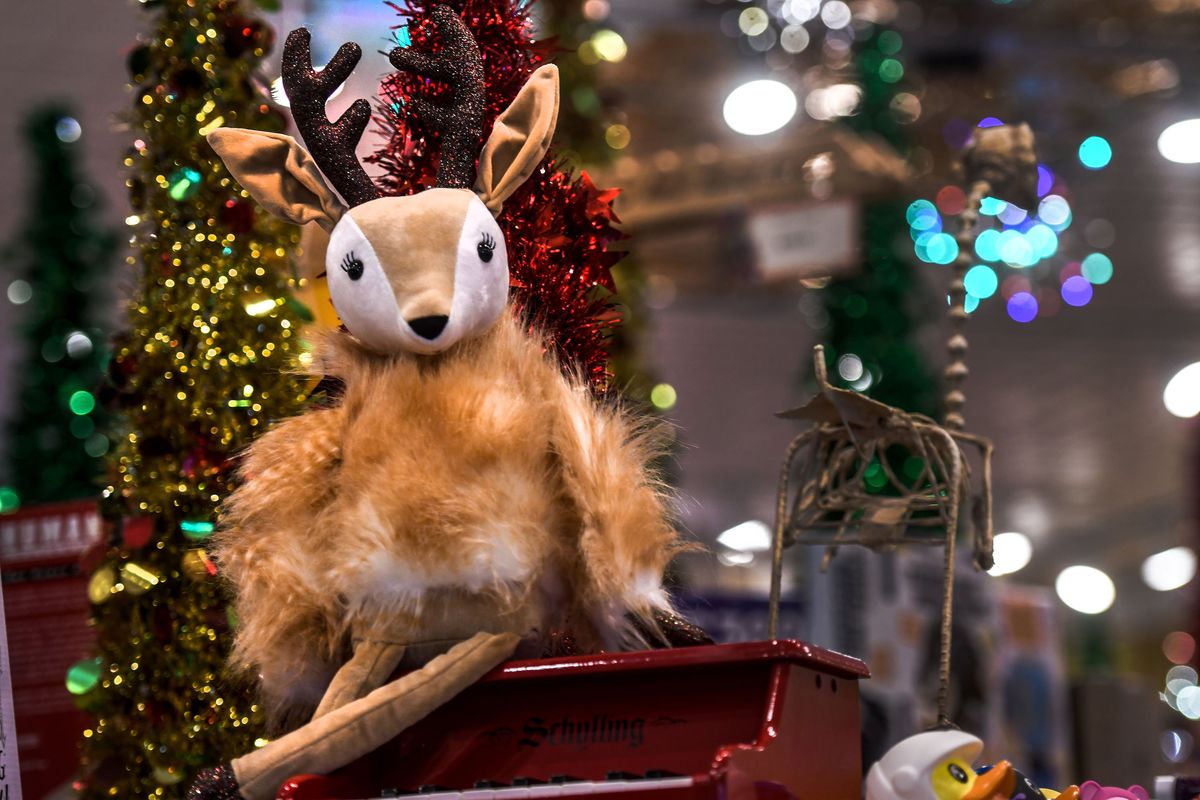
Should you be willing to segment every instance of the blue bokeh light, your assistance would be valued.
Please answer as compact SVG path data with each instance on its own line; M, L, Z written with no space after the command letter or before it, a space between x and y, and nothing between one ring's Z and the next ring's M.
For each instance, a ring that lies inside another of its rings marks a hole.
M1099 136L1090 136L1079 145L1078 156L1082 164L1089 169L1097 170L1105 167L1110 163L1113 153L1111 146L1107 140Z

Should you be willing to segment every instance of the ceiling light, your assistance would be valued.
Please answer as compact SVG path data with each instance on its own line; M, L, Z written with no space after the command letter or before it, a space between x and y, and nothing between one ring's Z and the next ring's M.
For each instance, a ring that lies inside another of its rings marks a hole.
M1183 418L1193 417L1200 413L1200 361L1182 368L1167 384L1163 393L1163 402L1169 412L1174 415Z
M1160 154L1169 161L1186 164L1200 163L1200 119L1189 119L1172 124L1163 131L1158 140L1157 144Z
M1193 579L1196 573L1197 561L1194 551L1187 547L1181 546L1163 551L1146 558L1141 567L1141 574L1144 581L1150 588L1159 591L1169 591L1183 587Z
M988 574L994 577L1014 573L1025 567L1030 562L1032 555L1032 544L1028 536L1018 532L1004 532L995 536L993 546L994 566L988 570Z
M748 135L763 135L780 129L792 119L797 109L797 100L793 91L781 82L766 79L751 81L736 88L726 98L723 108L723 116L729 127L736 132Z
M1111 607L1115 599L1115 587L1110 577L1100 570L1089 566L1076 565L1064 569L1058 576L1055 583L1056 592L1064 604L1076 611L1086 614L1099 614Z
M732 527L719 535L717 539L718 543L733 550L750 552L767 550L771 548L772 538L772 531L765 523L755 520L751 520Z

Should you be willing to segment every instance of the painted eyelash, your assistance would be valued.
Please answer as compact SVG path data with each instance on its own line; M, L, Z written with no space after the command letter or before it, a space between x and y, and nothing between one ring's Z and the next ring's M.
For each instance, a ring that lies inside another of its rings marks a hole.
M496 245L496 241L490 234L485 232L481 241L480 244L490 249L494 249Z
M340 265L342 269L348 276L352 280L356 281L362 276L364 267L363 262L351 251L344 256Z

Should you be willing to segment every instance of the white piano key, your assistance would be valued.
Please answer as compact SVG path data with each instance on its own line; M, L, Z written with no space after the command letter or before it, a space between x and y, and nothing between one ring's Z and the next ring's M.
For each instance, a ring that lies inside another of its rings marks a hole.
M640 791L691 787L695 779L691 776L678 776L666 778L621 780L582 781L496 788L403 795L399 797L414 800L544 800L548 798L576 797L601 794L612 794L627 791Z

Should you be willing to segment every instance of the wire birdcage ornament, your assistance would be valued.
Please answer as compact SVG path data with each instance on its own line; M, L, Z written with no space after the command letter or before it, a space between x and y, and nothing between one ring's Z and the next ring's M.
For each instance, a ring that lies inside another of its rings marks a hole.
M813 424L790 441L780 473L773 550L768 636L777 636L784 549L796 544L825 546L823 568L842 545L861 545L877 551L912 545L944 547L944 565L939 674L938 725L948 726L951 630L956 538L965 527L972 533L974 565L985 570L992 567L992 441L965 431L963 383L968 375L964 276L973 261L973 233L982 199L995 193L1030 208L1036 197L1036 158L1031 130L1025 124L977 129L962 159L968 193L957 236L958 251L949 288L951 331L946 347L950 358L945 370L945 418L941 424L926 416L910 413L829 384L822 346L813 349L818 393L802 406L780 414L781 418L806 420ZM896 470L896 453L918 465L916 470ZM975 453L980 465L978 479L972 474L970 452ZM798 487L792 499L793 473Z

